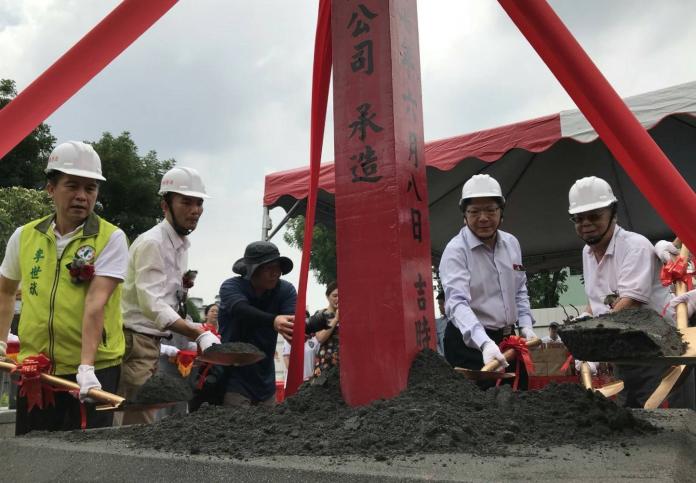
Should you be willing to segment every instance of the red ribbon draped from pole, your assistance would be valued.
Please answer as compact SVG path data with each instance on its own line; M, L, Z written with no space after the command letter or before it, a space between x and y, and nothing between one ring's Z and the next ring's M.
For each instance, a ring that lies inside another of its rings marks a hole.
M179 0L125 0L68 51L27 87L12 101L0 110L0 159L4 156L42 122L79 90L148 29Z
M51 360L43 354L25 358L21 364L18 364L17 369L20 375L19 387L20 385L19 396L27 398L27 411L29 412L35 407L42 409L46 406L54 405L54 401L53 388L49 385L42 383L41 378L41 373L45 373L51 370Z
M513 389L515 392L518 388L521 366L523 362L528 375L534 375L534 365L529 352L526 339L514 335L506 338L498 345L502 353L503 352L508 349L513 349L516 353L516 361L515 378L513 384Z
M696 195L607 81L545 0L499 0L500 4L568 93L632 180L661 217L688 246L696 246Z
M668 263L663 265L660 275L661 282L663 286L668 286L678 282L682 282L686 284L688 292L693 289L693 277L696 272L688 272L688 262L680 256L674 260Z
M304 340L306 295L307 282L312 243L320 163L323 141L332 63L331 16L331 0L320 0L315 41L312 92L310 148L310 186L307 203L302 256L293 335L285 394L289 397L295 393L303 381Z

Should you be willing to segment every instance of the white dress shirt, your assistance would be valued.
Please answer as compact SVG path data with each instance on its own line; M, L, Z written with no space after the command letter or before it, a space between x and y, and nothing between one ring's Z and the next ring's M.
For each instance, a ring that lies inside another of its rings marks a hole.
M498 230L496 243L494 249L490 249L465 226L448 244L443 253L439 267L440 277L445 293L445 305L446 315L461 332L466 345L472 348L481 348L484 343L490 340L484 329L499 329L517 322L520 327L532 327L533 321L526 285L526 274L522 265L520 244L512 234Z
M166 219L138 237L133 243L130 249L127 275L123 287L121 303L125 327L133 331L150 335L167 337L171 334L166 330L172 323L181 318L177 311L179 301L183 294L183 276L187 269L189 240L185 237L180 237Z
M608 312L612 309L604 303L606 295L616 294L620 297L627 297L642 303L661 314L669 302L670 298L667 288L662 286L660 279L660 266L657 258L654 254L653 245L642 235L625 230L616 225L607 249L599 263L589 245L583 248L583 271L585 291L594 317Z
M125 280L128 252L127 240L124 232L119 229L114 231L99 255L94 261L95 275L114 278L120 280ZM0 270L0 274L9 280L21 281L20 256L20 239L23 226L19 227L13 233L7 243L5 254ZM55 231L55 223L51 223L51 229L54 233L56 241L56 249L57 257L61 258L63 252L69 243L78 233L82 228L82 224L68 234L62 235Z
M307 380L313 376L314 370L315 359L319 352L321 345L315 337L313 337L304 342L304 357L303 380ZM284 340L282 355L284 356L290 356L291 350L291 344L286 340ZM286 382L287 380L287 372L288 368L286 368Z

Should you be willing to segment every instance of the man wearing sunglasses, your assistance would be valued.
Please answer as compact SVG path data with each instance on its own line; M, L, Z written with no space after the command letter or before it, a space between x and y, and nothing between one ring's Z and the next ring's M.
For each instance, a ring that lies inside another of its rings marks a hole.
M585 293L588 298L588 312L594 316L635 307L647 307L661 313L669 300L668 290L660 283L658 259L654 256L652 244L643 235L625 230L617 224L617 200L609 184L603 179L593 176L577 180L569 190L569 215L577 234L585 243L582 256ZM614 374L625 382L625 406L641 408L657 386L664 369L636 366L616 365Z
M449 321L445 330L444 343L445 354L448 362L454 366L477 370L487 363L497 359L503 368L509 366L497 345L506 337L515 334L516 325L525 339L537 338L532 329L533 321L526 286L526 274L522 265L520 244L514 236L499 229L505 202L500 186L497 181L488 175L475 175L464 184L459 205L464 214L464 227L448 244L444 251L439 268L440 276L445 295L445 311ZM520 380L522 388L526 386L525 374Z

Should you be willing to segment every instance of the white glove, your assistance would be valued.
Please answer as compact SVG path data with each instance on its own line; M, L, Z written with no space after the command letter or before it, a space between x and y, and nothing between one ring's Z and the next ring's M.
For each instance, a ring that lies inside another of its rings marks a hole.
M587 363L590 369L592 375L596 375L597 373L597 363L595 362L587 361ZM581 370L581 368L583 361L579 360L576 359L574 363L576 371L579 373Z
M215 344L220 344L220 339L211 332L209 331L205 331L196 338L196 342L200 348L203 353L204 351L210 347Z
M4 357L6 356L7 344L6 342L2 341L0 341L0 357Z
M571 320L576 320L588 318L592 318L594 316L588 312L584 311L575 317L572 317Z
M176 357L179 351L176 347L169 345L161 344L160 349L160 354L167 357Z
M508 367L508 363L497 345L491 340L489 340L483 344L481 349L483 358L484 365L485 365L494 360L500 361L500 367L497 369L501 371L505 368Z
M531 340L537 338L538 338L534 331L533 331L532 327L526 326L525 327L521 327L520 330L522 337L526 339L527 340Z
M10 343L18 343L20 342L19 337L14 334L10 332L8 335L7 342Z
M671 300L669 305L672 310L676 311L676 306L682 303L686 303L688 311L688 317L691 317L696 310L696 288L683 294L675 297Z
M94 366L88 365L79 365L76 380L80 387L79 398L81 402L94 402L87 394L89 390L94 388L101 389L101 385L95 374L95 370Z
M678 256L680 252L673 243L665 240L661 240L656 243L654 247L654 251L657 257L664 263L668 263L672 261L672 256Z

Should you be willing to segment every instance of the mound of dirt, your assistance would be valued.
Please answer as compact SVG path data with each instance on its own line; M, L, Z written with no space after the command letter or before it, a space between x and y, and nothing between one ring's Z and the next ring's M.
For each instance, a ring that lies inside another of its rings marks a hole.
M483 391L456 372L435 352L427 350L420 353L413 362L407 389L391 400L381 400L364 407L352 408L346 405L341 396L338 370L330 369L320 384L304 384L297 394L274 408L256 407L232 408L209 406L185 417L169 418L150 426L128 427L109 432L73 433L65 437L81 440L92 438L127 439L137 447L153 448L178 453L203 454L241 458L265 455L361 455L383 460L399 455L440 452L460 452L486 454L504 453L511 442L546 447L559 444L586 446L609 443L655 431L650 424L634 417L630 410L621 408L603 397L576 385L552 385L541 391L514 394L508 386Z
M161 403L188 401L194 396L191 389L184 379L172 376L165 373L157 373L148 379L136 394L132 400L128 400L128 403L140 405L145 405Z

